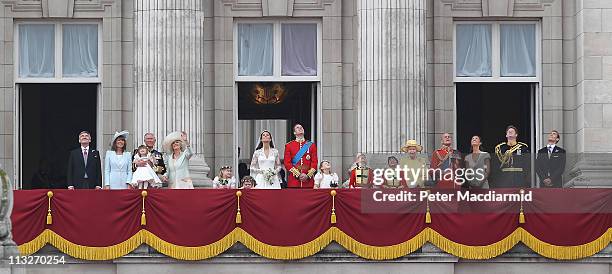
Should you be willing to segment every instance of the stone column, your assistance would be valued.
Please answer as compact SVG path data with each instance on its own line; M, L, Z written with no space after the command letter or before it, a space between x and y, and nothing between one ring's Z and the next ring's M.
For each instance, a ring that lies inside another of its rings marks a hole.
M357 133L357 148L363 152L396 152L407 139L417 139L421 144L426 144L427 120L427 97L425 93L426 48L425 15L426 0L404 1L370 0L359 0L357 9L358 17L358 61L357 122L356 128L362 129Z
M11 231L12 227L10 218L13 206L13 188L7 175L1 168L0 170L0 260L8 258L10 256L14 256L19 254L15 243L12 239L12 235Z
M612 145L610 138L612 131L612 94L610 90L612 86L612 23L612 14L601 5L593 5L584 0L578 0L573 11L567 11L575 15L576 25L575 29L576 57L576 97L569 102L575 101L575 105L568 106L568 108L575 108L576 121L574 132L576 132L576 155L571 158L576 158L576 164L569 167L569 181L564 186L569 187L612 187L612 181L609 179L612 173ZM567 4L566 8L573 8ZM567 151L573 154L575 151Z
M187 130L195 156L190 160L190 170L196 187L210 186L211 181L208 177L210 169L203 158L205 126L208 121L204 115L203 71L204 55L203 39L204 31L204 7L200 1L135 0L135 7L135 85L136 89L135 108L135 139L141 138L145 132L152 132L158 137L158 145L161 146L164 136L172 131Z

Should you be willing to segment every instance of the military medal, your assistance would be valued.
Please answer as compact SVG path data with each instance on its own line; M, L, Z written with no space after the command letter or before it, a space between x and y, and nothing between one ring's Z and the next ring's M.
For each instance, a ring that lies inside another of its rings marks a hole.
M310 160L311 159L310 155L307 155L306 158L306 160Z

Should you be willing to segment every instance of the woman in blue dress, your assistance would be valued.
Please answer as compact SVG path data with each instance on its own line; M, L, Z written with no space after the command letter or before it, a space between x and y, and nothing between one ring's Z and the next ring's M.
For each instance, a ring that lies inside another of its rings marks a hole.
M130 184L132 176L131 153L126 150L127 143L126 141L129 134L126 130L121 132L116 132L112 140L111 146L111 150L107 151L105 157L105 163L104 167L105 171L104 175L104 189L126 189L131 188Z

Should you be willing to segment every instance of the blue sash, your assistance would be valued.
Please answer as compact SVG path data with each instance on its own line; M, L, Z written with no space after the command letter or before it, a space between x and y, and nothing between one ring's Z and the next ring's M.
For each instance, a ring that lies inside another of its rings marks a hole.
M312 142L308 141L301 147L301 148L297 153L292 159L292 164L295 165L299 162L302 157L307 151L312 144Z

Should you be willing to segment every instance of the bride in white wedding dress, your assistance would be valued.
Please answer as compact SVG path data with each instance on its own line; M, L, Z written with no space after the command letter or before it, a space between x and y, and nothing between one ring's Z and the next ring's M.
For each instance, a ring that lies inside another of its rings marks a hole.
M281 181L279 175L281 168L280 158L278 150L274 148L274 146L271 133L265 129L260 135L260 141L253 155L250 167L250 174L255 180L256 184L255 189L281 189Z

